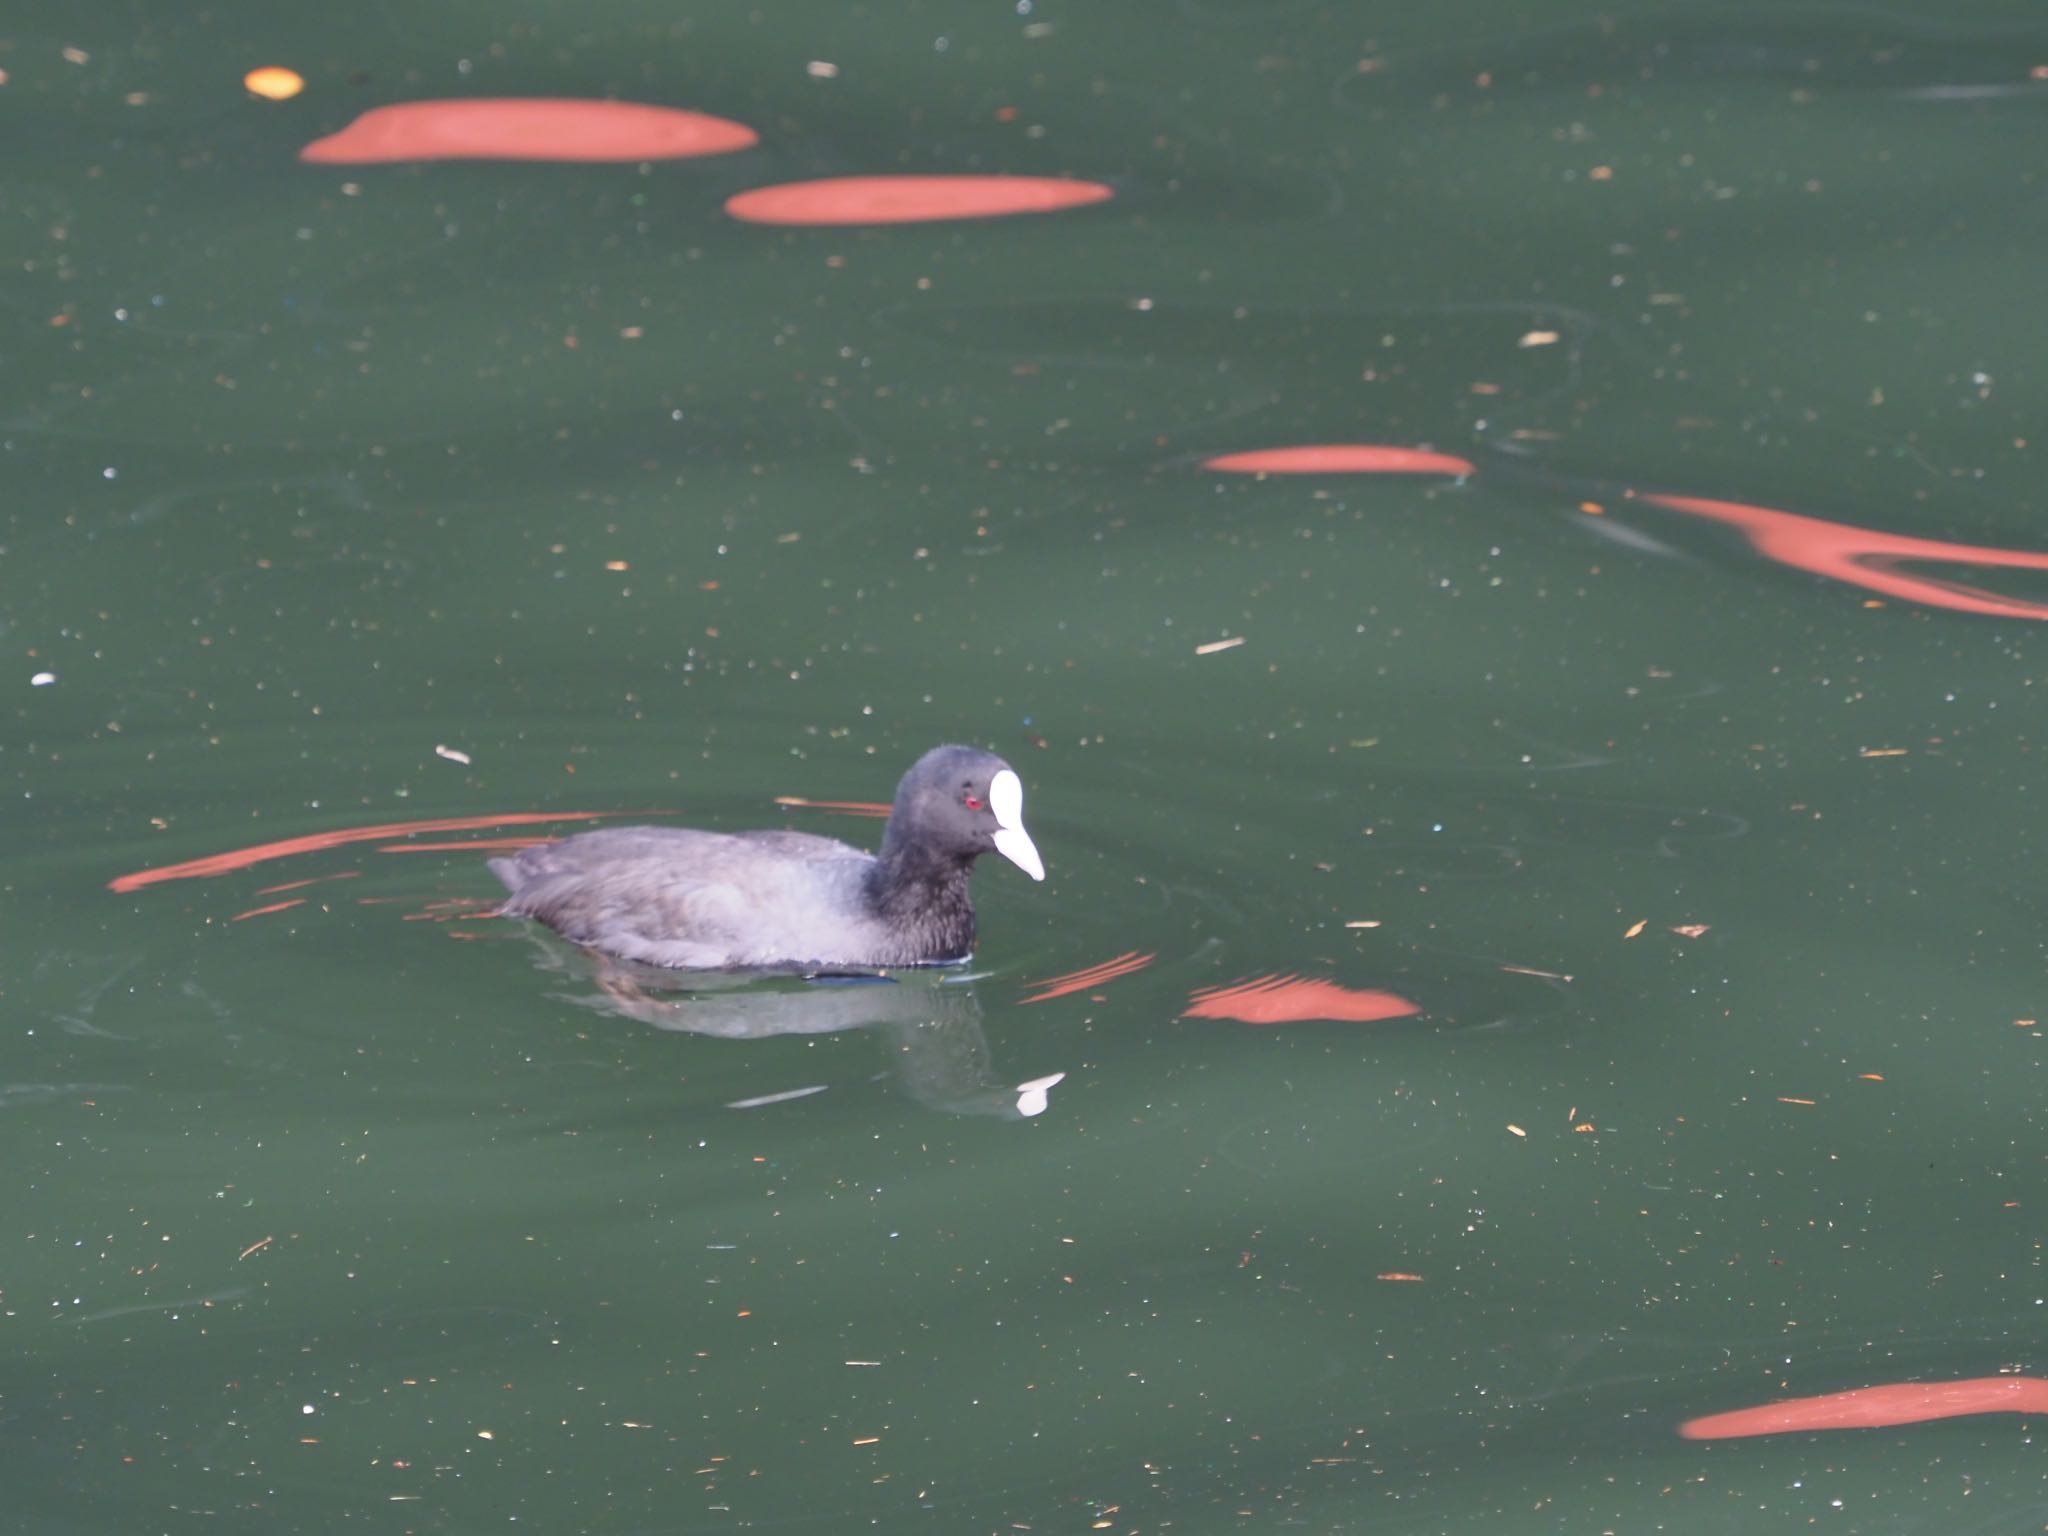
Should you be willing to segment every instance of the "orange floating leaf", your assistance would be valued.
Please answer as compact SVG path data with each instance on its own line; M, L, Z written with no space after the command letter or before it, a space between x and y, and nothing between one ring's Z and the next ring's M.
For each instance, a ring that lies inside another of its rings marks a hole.
M1263 976L1217 988L1201 989L1193 993L1182 1017L1228 1019L1258 1025L1308 1021L1371 1022L1420 1014L1420 1006L1392 992L1349 988L1331 981L1311 979L1292 974Z
M905 223L1050 212L1102 202L1115 196L1112 188L1099 183L1065 178L995 175L886 175L836 178L758 188L729 198L724 211L740 221L787 226L832 226Z
M1687 1420L1679 1426L1678 1433L1688 1439L1710 1439L1829 1429L1882 1427L1990 1412L2048 1413L2048 1381L2022 1377L1987 1377L1938 1382L1886 1384L1826 1395L1793 1399Z
M1204 468L1227 473L1278 474L1441 474L1462 477L1474 474L1474 466L1466 459L1428 449L1393 445L1346 443L1301 445L1245 451L1212 457L1202 462Z
M319 164L361 164L446 159L501 159L546 161L610 162L684 158L729 153L756 145L759 136L748 126L707 114L663 106L607 100L555 98L472 98L401 103L370 109L342 130L304 146L300 159Z

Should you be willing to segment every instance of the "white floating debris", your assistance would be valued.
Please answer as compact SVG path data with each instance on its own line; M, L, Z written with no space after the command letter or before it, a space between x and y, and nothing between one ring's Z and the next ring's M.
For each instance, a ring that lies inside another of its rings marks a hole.
M1234 637L1206 643L1196 647L1194 654L1201 656L1212 654L1237 647L1247 643L1245 637Z
M32 686L41 687L53 685L57 680L57 676L54 672L44 671L33 675L30 681Z
M806 73L813 78L830 79L835 78L840 74L839 66L835 63L822 60L811 60L806 65Z
M473 759L466 752L441 744L437 744L434 749L436 755L445 759L464 765L469 765Z
M1048 1090L1063 1081L1066 1074L1061 1071L1017 1085L1017 1110L1020 1116L1029 1118L1043 1113L1048 1106Z
M825 1091L830 1085L819 1084L771 1094L729 1102L725 1107L732 1109L747 1109L766 1106L798 1099Z

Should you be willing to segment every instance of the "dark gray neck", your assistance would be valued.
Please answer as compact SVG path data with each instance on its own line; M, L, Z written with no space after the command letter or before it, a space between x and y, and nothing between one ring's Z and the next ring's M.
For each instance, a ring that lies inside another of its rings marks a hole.
M905 952L896 963L929 962L962 958L972 952L977 929L969 886L973 860L923 853L887 837L868 879L868 896L877 916L904 940Z

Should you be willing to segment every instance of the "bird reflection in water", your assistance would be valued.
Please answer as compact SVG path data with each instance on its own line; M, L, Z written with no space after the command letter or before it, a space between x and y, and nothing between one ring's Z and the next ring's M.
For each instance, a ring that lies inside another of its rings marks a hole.
M1062 1071L1011 1084L994 1067L972 976L929 969L801 975L669 970L625 961L567 944L550 933L533 935L545 969L595 981L595 994L562 994L566 1001L665 1031L740 1040L869 1029L883 1042L895 1082L913 1101L935 1111L1021 1120L1045 1112L1049 1091L1065 1078ZM728 1107L758 1107L820 1090L802 1089L737 1101Z

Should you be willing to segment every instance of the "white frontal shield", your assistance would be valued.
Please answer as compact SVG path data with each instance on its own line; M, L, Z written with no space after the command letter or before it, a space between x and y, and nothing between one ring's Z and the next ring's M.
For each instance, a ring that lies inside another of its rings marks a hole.
M1021 809L1023 795L1020 779L1013 770L1003 769L992 778L989 791L989 806L999 826L993 838L995 849L1037 881L1045 879L1045 869L1034 844L1023 826Z

